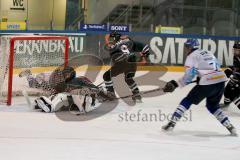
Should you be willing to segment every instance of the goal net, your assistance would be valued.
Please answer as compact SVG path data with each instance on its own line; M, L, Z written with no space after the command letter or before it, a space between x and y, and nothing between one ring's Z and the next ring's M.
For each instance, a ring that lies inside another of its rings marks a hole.
M21 78L17 75L25 69L29 69L33 74L45 73L53 71L57 67L68 64L68 54L69 42L68 37L60 36L2 36L0 39L0 101L1 103L5 103L10 106L12 101L12 96L22 95L22 90L25 90L24 86L29 86L28 82L25 78Z

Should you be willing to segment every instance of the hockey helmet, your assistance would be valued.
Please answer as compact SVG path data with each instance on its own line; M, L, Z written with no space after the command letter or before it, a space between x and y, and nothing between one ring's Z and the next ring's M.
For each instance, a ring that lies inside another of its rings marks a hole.
M113 38L114 41L117 42L120 40L121 36L121 34L119 32L115 31L114 31L110 33L110 38Z
M184 43L185 47L194 49L198 49L200 45L197 39L193 38L189 38L191 39L186 39L188 40Z

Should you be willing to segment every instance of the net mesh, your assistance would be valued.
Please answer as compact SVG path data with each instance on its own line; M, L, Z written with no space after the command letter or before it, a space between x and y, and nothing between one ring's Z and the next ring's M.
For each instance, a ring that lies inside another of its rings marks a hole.
M45 94L41 87L33 87L29 86L29 79L34 78L38 81L37 76L41 74L46 75L45 79L53 70L60 66L66 65L67 57L67 51L66 47L68 47L67 42L67 37L45 36L2 36L0 40L1 40L0 54L0 102L7 102L7 96L9 93L9 77L9 72L10 68L9 67L10 61L11 47L14 47L13 57L13 67L12 90L12 96L22 96L22 90L27 90L30 95L34 95ZM29 68L32 73L32 76L19 77L19 73ZM11 45L11 41L14 41L14 46Z

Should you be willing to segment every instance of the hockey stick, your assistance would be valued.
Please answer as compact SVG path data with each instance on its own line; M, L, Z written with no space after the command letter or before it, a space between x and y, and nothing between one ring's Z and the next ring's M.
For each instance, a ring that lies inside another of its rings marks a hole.
M97 87L102 86L100 85L104 84L105 81L101 82L101 83L97 85Z
M141 92L139 93L142 95L155 92L159 91L163 91L163 88L156 88L158 89L154 89ZM115 98L117 99L124 99L134 96L132 95L133 94L119 97ZM189 84L196 83L199 81L198 79L190 82L189 83ZM168 92L163 92L166 93Z
M144 95L150 93L156 92L159 91L163 91L163 88L156 88L158 89L154 89L140 92L140 95ZM120 99L124 99L129 98L133 96L132 94L129 95L117 97L115 98L116 100Z

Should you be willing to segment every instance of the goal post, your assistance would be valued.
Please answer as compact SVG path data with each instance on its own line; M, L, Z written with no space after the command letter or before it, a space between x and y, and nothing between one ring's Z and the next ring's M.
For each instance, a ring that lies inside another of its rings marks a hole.
M1 36L0 65L0 103L5 103L10 106L12 103L13 83L18 85L18 80L14 83L13 69L16 68L21 68L44 67L57 67L63 65L67 66L69 57L69 41L68 37L62 36L31 36ZM18 65L14 64L18 61ZM4 94L5 91L5 96Z

